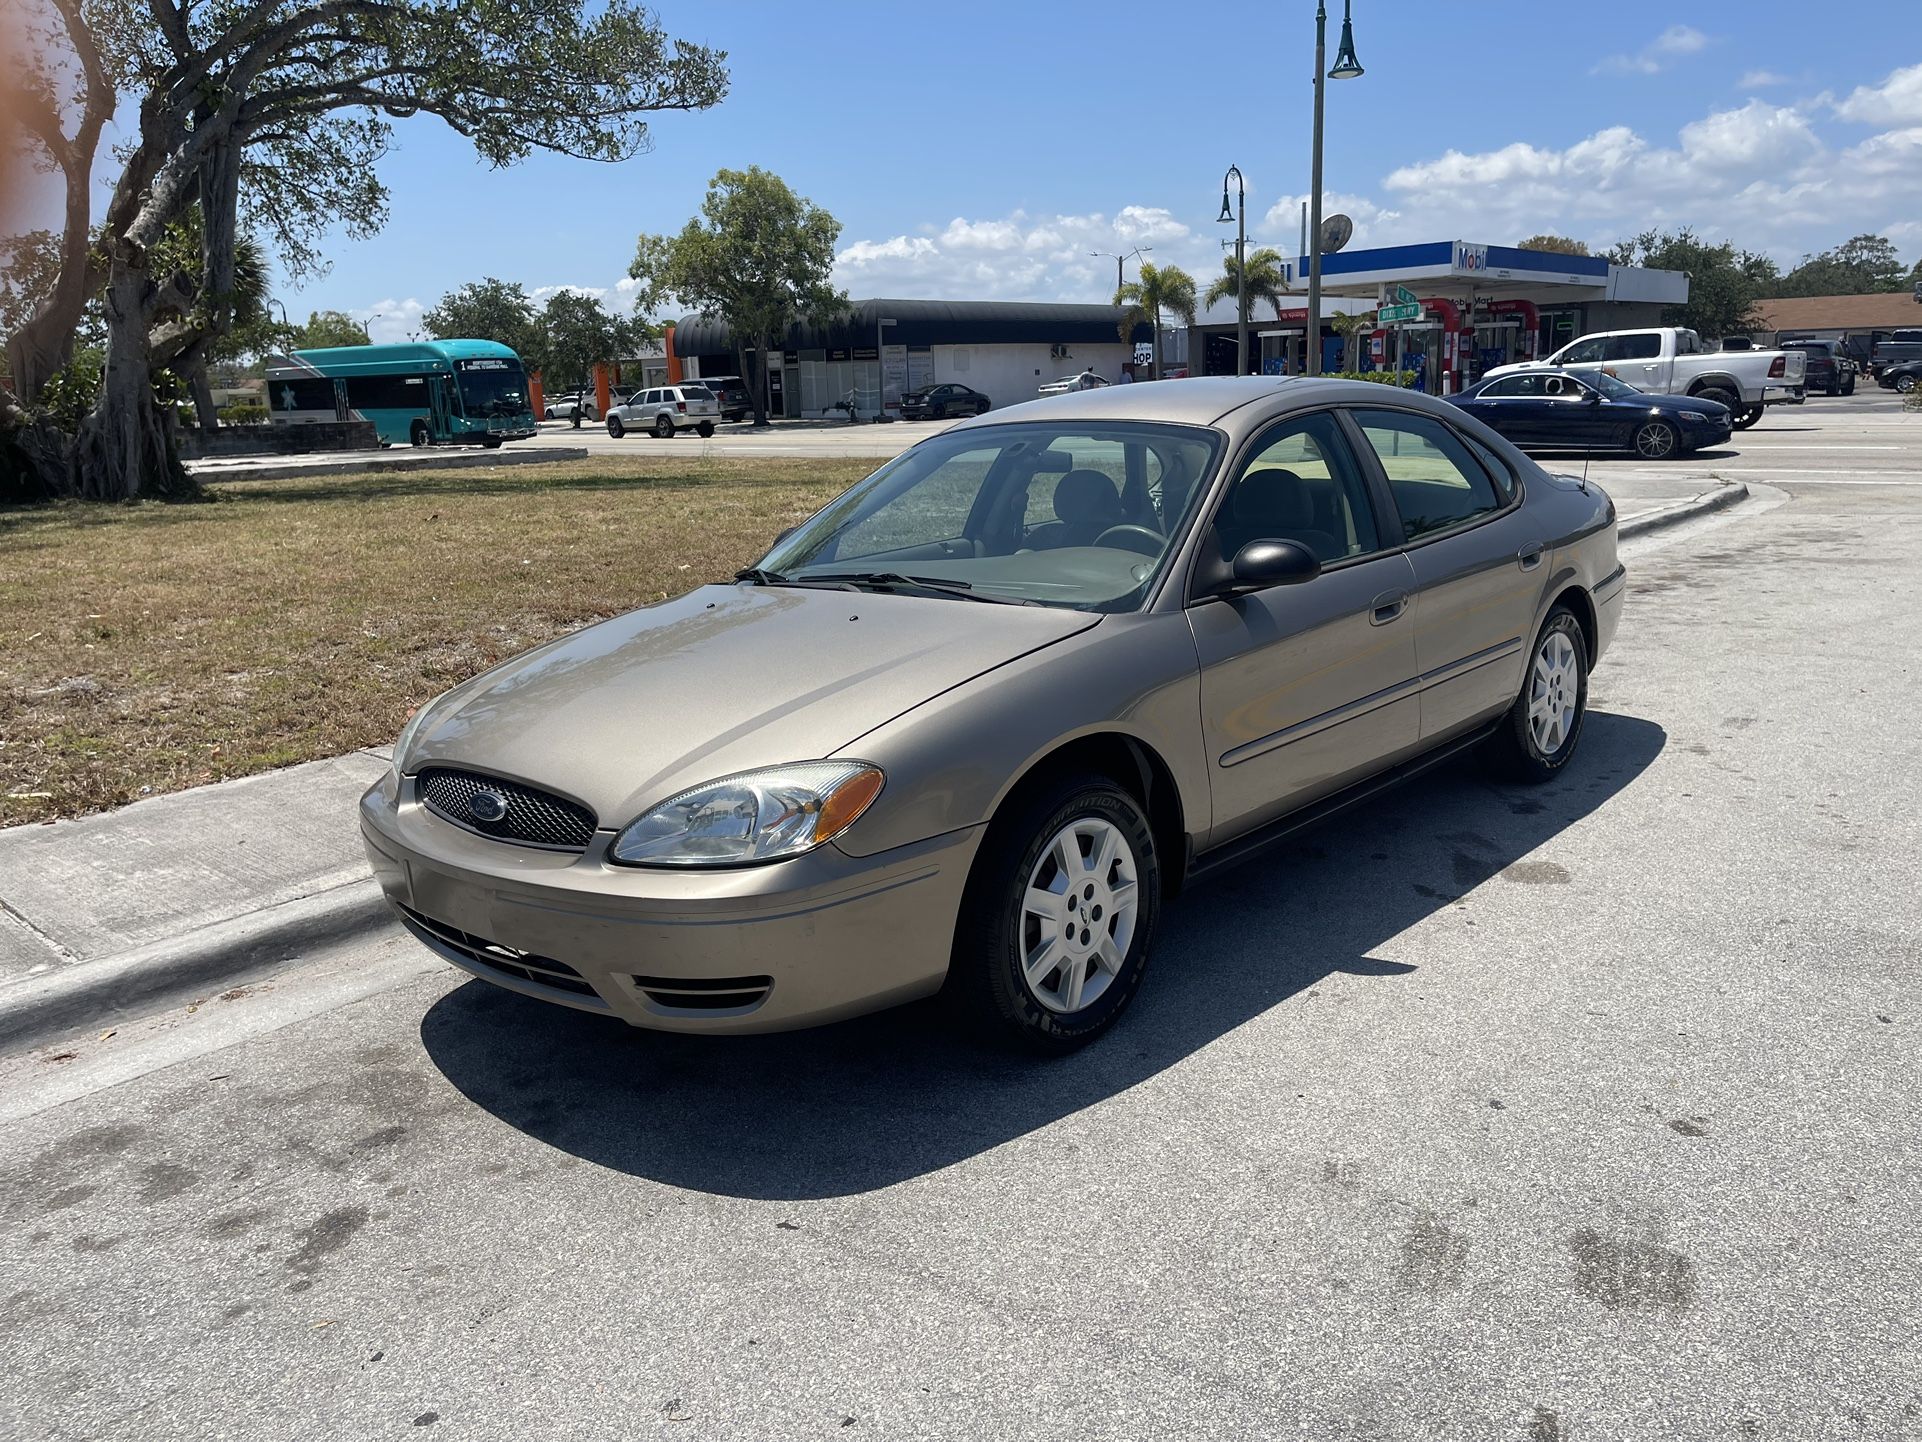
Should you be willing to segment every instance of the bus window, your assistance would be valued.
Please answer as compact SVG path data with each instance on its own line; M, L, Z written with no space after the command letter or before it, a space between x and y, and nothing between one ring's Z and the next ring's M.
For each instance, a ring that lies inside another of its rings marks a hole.
M429 408L428 390L425 377L417 376L349 376L345 382L350 406L358 410L380 409L387 410L399 409L425 413Z
M273 411L287 413L324 411L328 419L335 418L337 408L333 380L324 377L277 378L268 384L269 398Z

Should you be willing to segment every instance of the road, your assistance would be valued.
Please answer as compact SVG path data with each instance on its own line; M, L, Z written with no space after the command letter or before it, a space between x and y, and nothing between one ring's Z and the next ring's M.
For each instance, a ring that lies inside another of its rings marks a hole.
M1627 546L1633 588L1620 639L1597 673L1583 754L1554 786L1519 790L1450 769L1177 902L1143 994L1121 1028L1079 1056L1044 1065L976 1051L919 1008L809 1034L721 1043L632 1033L473 983L392 938L340 952L178 1014L0 1064L0 1437L678 1437L1523 1439L1922 1438L1922 1172L1913 1102L1922 1086L1922 677L1902 627L1922 602L1922 418L1822 401L1702 464L1753 481L1759 499Z

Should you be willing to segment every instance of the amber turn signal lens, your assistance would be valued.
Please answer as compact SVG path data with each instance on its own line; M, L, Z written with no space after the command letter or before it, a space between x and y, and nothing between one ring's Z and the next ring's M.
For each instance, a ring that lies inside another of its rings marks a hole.
M818 844L829 840L854 822L865 811L882 789L884 775L877 769L869 768L852 776L837 787L824 801L816 820L814 842Z

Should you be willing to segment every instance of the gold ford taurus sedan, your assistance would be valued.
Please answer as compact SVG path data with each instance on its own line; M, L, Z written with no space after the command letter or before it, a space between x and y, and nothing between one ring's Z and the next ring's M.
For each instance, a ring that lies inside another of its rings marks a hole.
M1615 631L1625 591L1612 502L1595 486L1549 474L1460 410L1422 396L1349 381L1196 379L1092 391L1012 407L947 429L889 462L781 539L754 569L564 638L451 690L419 711L397 743L393 770L361 802L363 835L384 890L418 939L473 975L531 996L661 1029L734 1033L814 1025L946 990L977 1017L1046 1049L1080 1044L1112 1023L1142 983L1161 902L1186 882L1472 745L1517 776L1546 782L1568 764L1581 736L1589 672Z

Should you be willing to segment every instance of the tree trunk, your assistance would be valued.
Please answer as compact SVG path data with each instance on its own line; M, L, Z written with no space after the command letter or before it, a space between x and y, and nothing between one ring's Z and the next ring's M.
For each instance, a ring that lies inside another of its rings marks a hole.
M75 446L74 469L79 495L93 500L128 501L141 497L176 498L198 494L198 487L181 465L154 394L148 343L147 298L153 286L144 268L125 252L112 260L106 291L108 333L107 356L99 397L93 411L82 424Z
M193 398L198 426L204 435L209 435L219 427L218 413L207 372L204 354L197 354L185 377Z
M754 410L756 427L765 427L769 424L767 412L768 358L768 338L764 332L756 335L756 367L759 373L750 387Z
M1152 340L1153 354L1151 376L1156 381L1162 379L1163 348L1162 341L1162 327L1158 307L1153 312Z

